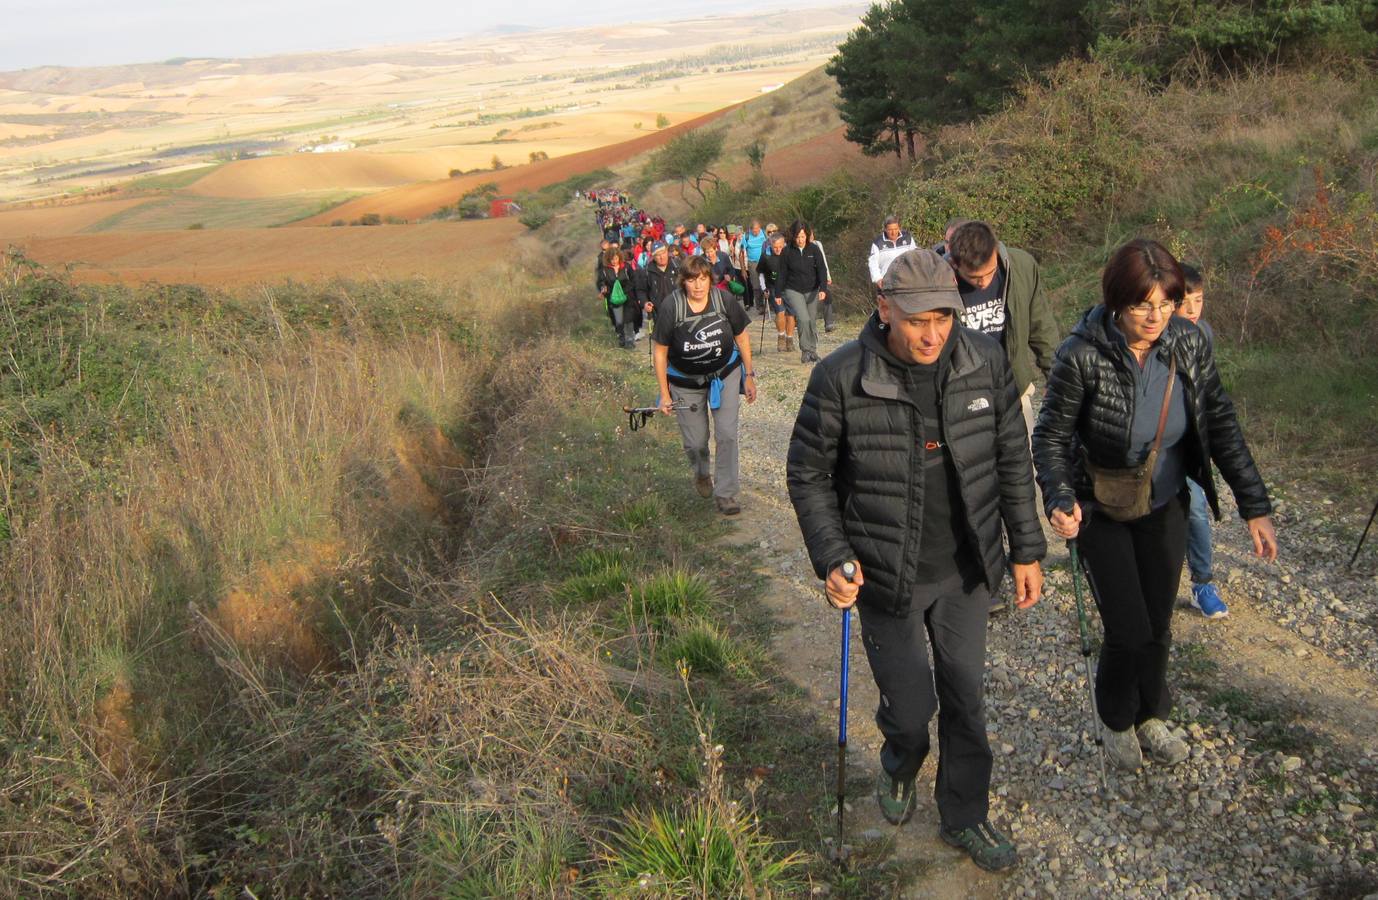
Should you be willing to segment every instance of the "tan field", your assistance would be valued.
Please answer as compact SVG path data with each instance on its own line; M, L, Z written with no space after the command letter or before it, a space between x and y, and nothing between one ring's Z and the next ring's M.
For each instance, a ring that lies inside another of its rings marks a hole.
M333 53L232 60L199 59L90 69L43 68L0 74L0 243L17 243L40 262L73 266L78 278L91 281L191 281L223 285L347 275L442 275L470 269L469 256L487 260L524 230L515 220L381 227L275 229L279 225L324 226L370 214L418 223L481 183L496 182L505 194L537 189L603 167L638 172L636 159L678 134L817 68L858 20L862 6L809 10L806 28L790 13L544 31ZM786 181L844 162L847 149L836 136L811 137L836 125L835 115L797 136L798 148L780 139L767 158L767 173ZM735 132L725 165L730 171L750 136Z

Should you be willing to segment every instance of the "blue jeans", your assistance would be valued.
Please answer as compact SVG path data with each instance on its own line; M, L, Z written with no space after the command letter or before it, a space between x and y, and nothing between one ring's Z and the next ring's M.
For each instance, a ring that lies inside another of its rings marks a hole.
M1186 479L1190 494L1190 503L1188 523L1188 535L1186 551L1188 567L1193 584L1205 584L1213 581L1211 522L1211 511L1203 488L1192 479Z

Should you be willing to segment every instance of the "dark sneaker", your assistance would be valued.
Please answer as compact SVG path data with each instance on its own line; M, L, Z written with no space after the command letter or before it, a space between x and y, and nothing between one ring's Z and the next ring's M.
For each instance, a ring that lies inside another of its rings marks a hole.
M724 515L731 516L739 514L742 509L735 497L717 497L715 500L717 510Z
M904 781L894 779L882 768L878 777L876 789L876 796L882 814L887 821L894 825L902 825L909 821L915 811L917 804L914 778Z
M957 829L951 829L940 825L939 834L941 839L950 846L966 851L975 864L988 871L998 871L1012 867L1018 862L1018 854L1012 842L987 821L978 825Z
M707 498L713 496L713 482L711 476L696 476L694 484L696 492L702 497Z

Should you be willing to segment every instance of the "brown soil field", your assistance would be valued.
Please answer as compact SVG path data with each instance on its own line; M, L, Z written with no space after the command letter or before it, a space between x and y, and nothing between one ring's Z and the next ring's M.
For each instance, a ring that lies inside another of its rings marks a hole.
M132 198L128 199L8 210L0 210L0 240L28 237L71 235L77 234L107 218L147 202L147 198Z
M517 220L505 219L405 226L117 233L31 238L17 242L33 260L52 267L71 266L75 280L93 283L136 283L151 281L233 287L286 280L311 281L342 277L352 278L417 276L444 278L470 274L492 264L527 230Z
M545 161L453 178L411 184L351 201L322 214L302 220L296 225L327 225L338 219L350 221L369 213L408 219L422 218L456 201L468 190L486 182L496 182L503 193L538 189L574 176L621 163L639 154L658 148L679 134L713 121L734 108L728 107L642 137Z

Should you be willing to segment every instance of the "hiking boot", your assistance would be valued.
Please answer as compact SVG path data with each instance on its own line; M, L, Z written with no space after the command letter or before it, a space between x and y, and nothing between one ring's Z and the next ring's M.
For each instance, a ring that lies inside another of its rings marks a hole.
M883 817L893 825L903 825L912 817L917 805L917 798L914 778L902 781L893 778L882 768L877 779L876 796Z
M711 497L713 493L713 482L711 476L704 475L702 476L696 476L694 484L696 492L702 497L707 498Z
M988 820L977 825L959 829L950 829L946 826L939 826L939 836L948 845L965 851L976 865L988 871L998 871L1012 867L1018 862L1018 854L1011 840L993 827Z
M735 497L715 497L715 504L718 511L725 516L733 516L739 514L741 510L739 503Z
M1123 769L1134 771L1142 768L1143 756L1134 729L1115 731L1103 726L1103 746L1108 759L1116 766Z
M792 352L795 348L795 340L793 336L786 335L785 340L785 345L784 350Z
M1192 584L1190 605L1201 612L1203 616L1209 619L1222 618L1228 616L1228 609L1213 583Z
M782 334L777 334L777 352L784 352L787 348L787 340L786 336Z
M1172 734L1162 720L1154 718L1145 721L1137 727L1138 742L1142 749L1149 751L1154 761L1166 765L1174 765L1183 761L1191 754L1186 741Z
M801 351L801 364L808 364L813 362L810 352L806 350Z

